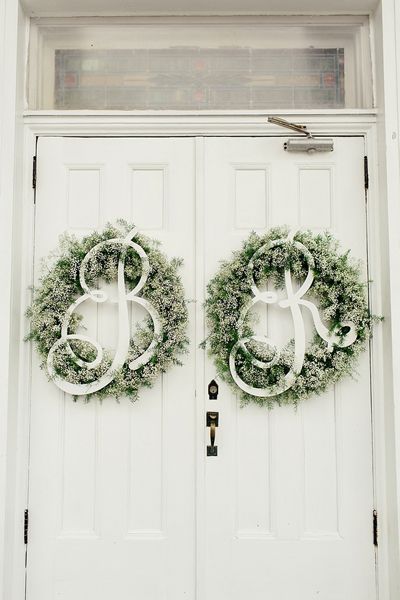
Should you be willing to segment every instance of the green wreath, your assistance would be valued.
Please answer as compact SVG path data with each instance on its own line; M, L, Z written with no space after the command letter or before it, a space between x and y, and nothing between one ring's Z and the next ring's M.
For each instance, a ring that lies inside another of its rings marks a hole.
M136 401L141 386L151 387L160 374L166 372L172 365L181 364L179 356L187 350L187 330L188 313L182 284L177 271L182 261L176 258L169 260L159 249L157 243L138 233L134 226L124 221L119 221L114 225L108 224L103 231L93 233L80 240L69 234L61 235L59 248L51 257L51 263L34 292L33 301L27 313L31 323L30 335L26 338L34 342L41 359L41 365L59 388L75 397L94 395L100 398L111 396L118 398L124 396ZM117 305L118 311L118 346L115 352L106 351L94 340L85 335L83 318L79 311L81 303L98 304L112 300L104 285L118 281ZM146 312L146 317L131 335L129 324L129 306L133 302Z
M209 334L204 344L214 360L219 376L237 392L243 404L253 402L270 407L274 405L291 404L297 405L299 401L322 392L346 375L352 375L357 357L366 345L375 317L371 315L366 297L366 283L362 281L360 265L351 259L348 252L339 253L339 244L330 233L314 234L309 231L290 232L288 227L273 228L263 235L251 234L244 242L242 248L234 253L230 261L223 262L218 272L208 284L205 306ZM295 336L280 349L268 337L254 334L256 320L253 307L259 303L272 304L292 313ZM315 335L307 347L302 329L302 315L308 309L315 324ZM278 292L270 291L271 284Z

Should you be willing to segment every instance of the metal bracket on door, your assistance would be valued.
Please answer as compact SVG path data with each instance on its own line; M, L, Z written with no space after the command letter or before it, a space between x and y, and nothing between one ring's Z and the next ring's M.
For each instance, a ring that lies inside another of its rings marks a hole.
M321 152L330 152L334 150L333 138L314 138L312 134L307 130L306 126L291 123L279 117L268 117L268 122L293 130L306 136L305 138L289 138L284 144L284 149L289 152L306 152L310 154Z
M218 448L215 444L215 431L219 424L219 413L217 412L211 411L206 413L206 426L210 428L210 445L207 446L207 456L217 456L218 452Z

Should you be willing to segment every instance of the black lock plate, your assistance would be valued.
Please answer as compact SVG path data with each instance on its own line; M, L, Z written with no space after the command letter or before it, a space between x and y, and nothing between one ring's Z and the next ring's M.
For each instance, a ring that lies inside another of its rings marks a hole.
M217 427L219 426L219 412L209 411L206 414L206 426L209 427L211 427L212 423L214 423L216 428Z
M212 400L217 399L218 395L219 387L216 381L214 379L209 383L208 387L208 391L209 399Z
M214 445L214 446L207 445L207 456L217 456L218 454L218 447Z

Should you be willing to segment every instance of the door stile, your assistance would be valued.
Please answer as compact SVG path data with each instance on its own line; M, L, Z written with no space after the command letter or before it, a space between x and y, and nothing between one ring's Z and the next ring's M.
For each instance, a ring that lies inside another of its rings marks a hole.
M218 232L219 230L215 222L220 219L225 220L229 203L229 192L226 185L227 178L229 174L229 166L234 161L238 162L240 167L243 168L247 165L250 167L254 165L259 166L259 163L263 162L264 156L266 161L271 158L271 154L269 154L263 146L264 141L260 140L258 152L253 151L253 145L257 146L256 142L251 142L247 140L240 141L236 140L234 145L235 151L229 151L229 143L234 144L234 140L227 140L228 148L224 148L222 139L218 141L214 139L215 140L206 140L205 167L206 178L205 191L205 201L208 201L206 208L208 207L209 221L207 218L207 223L212 223L212 234L207 227L205 234L206 238L210 243L214 240L214 236L219 236ZM350 171L347 164L342 157L338 164L340 165L340 169L350 177L352 194L355 195L355 202L350 205L352 212L349 214L354 215L358 210L359 218L363 220L365 207L361 188L357 187L362 184L362 161L357 160L357 165L360 161L360 171L356 173ZM219 552L211 557L207 557L207 569L209 576L213 572L211 576L216 585L224 586L223 580L226 582L228 586L231 584L230 577L222 576L216 564L212 562L219 563L221 552ZM366 543L372 542L372 534L370 535L371 522L369 518L370 512L370 508L372 509L373 502L372 499L372 488L369 486L368 495L368 502L364 501L364 506L363 521L362 528L365 524L366 530L362 530L362 538ZM338 147L350 148L356 153L349 158L362 157L363 155L362 140L349 141L350 146L347 145L347 141L342 139L338 139ZM217 251L215 257L207 247L207 244L205 249L214 268L216 268L216 256L225 256L226 253L229 252L229 248L223 247L223 242L218 243L217 238L215 241ZM231 528L230 523L230 515L226 516L223 502L219 504L219 509L222 508L221 519L225 523L221 526L224 531L224 535L228 534ZM222 483L222 487L231 489L224 479L227 465L226 463L219 474L221 479L217 476L212 480L211 485L218 487L221 482L225 481L225 485ZM332 171L335 165L332 165L328 158L323 160L315 159L310 163L314 165L314 169L321 168L322 163ZM329 202L332 202L332 195L335 191L336 195L340 192L342 196L339 205L340 211L339 216L342 214L345 207L343 203L343 186L335 190L330 189ZM352 240L352 227L350 223L347 223L342 229L347 244ZM372 575L373 564L374 562L371 549L369 549L365 557L366 564L368 561L368 572ZM288 216L288 210L295 209L291 204L290 207L278 212L276 205L275 208L275 220L277 215L285 220ZM275 139L274 144L274 150L275 154L272 155L272 160L276 156L276 152L281 152L282 156L279 160L284 161L284 152L281 145L279 145L279 141ZM207 505L209 509L213 506L213 502L212 498L213 494L213 489L208 489L209 483L207 486ZM286 532L285 526L283 529L282 539L295 540L297 536L292 532ZM365 239L365 233L362 234L363 223L359 222L358 228L355 230L359 232L359 240ZM230 235L229 230L229 224L225 224L221 223L222 229L221 236L223 236L226 228L226 236ZM371 472L369 465L366 465L364 459L362 462L363 473L367 474ZM349 510L351 510L352 504L351 495L350 497L346 494L342 502L346 501L348 504ZM370 416L366 414L366 407L364 403L363 415L365 416L364 423L367 428L368 428L367 424L370 418ZM207 538L207 553L211 550L214 555L213 546L218 545L211 542L209 546L209 541ZM358 243L357 247L360 252L360 256L365 255L365 247ZM287 431L284 427L280 430L285 434L285 431L290 434L292 422L289 419ZM243 588L240 589L242 593L238 593L237 589L231 590L236 597L243 597ZM227 464L230 457L226 457L229 449L227 445L225 455L223 458L221 452L221 461L225 460ZM276 182L280 180L280 177L274 171L274 176L275 186L273 190L277 191ZM317 523L316 533L321 536L321 546L324 546L323 536L323 531L320 535L318 528L318 524ZM336 531L335 527L338 529L339 540L340 539L339 528L339 523L338 520L333 528L332 526L332 532ZM364 369L365 380L364 378L365 384L369 377L368 373L369 369ZM228 545L227 543L222 554L228 555L229 553ZM285 188L286 192L290 192L294 193L297 188L293 191L290 186ZM214 183L217 181L217 187L213 190L210 181ZM368 579L369 592L374 587ZM330 532L330 523L328 518L328 524L325 529ZM299 164L295 161L296 165L305 168L303 164L304 160ZM276 550L280 553L281 547L278 542ZM242 202L246 202L246 196L242 193ZM349 472L343 474L349 483L348 476ZM208 264L207 275L208 277L209 275L210 268ZM248 547L246 550L242 550L242 552L248 554ZM337 486L341 483L336 480L335 486ZM209 155L209 150L213 148L215 149ZM207 370L207 379L211 374ZM314 421L309 419L308 421L309 425ZM233 446L235 441L229 438ZM285 462L281 460L281 465L285 466ZM298 516L300 525L301 516L300 513ZM346 431L347 438L349 438L349 431ZM249 144L249 150L244 150L247 148L246 144ZM348 524L352 521L346 517ZM350 412L349 416L353 418L354 410L352 415ZM338 450L336 447L335 452L337 457ZM219 207L219 198L221 198L221 204ZM227 418L225 415L224 421L226 424ZM371 442L369 440L368 444L370 449ZM282 520L281 525L286 525ZM235 575L237 572L237 566L236 564ZM296 177L292 180L296 183ZM311 419L312 413L308 413ZM332 465L332 473L334 472L334 468ZM300 530L304 529L304 524L300 529ZM312 526L309 532L313 532ZM231 438L233 438L233 434L231 431ZM218 504L216 506L216 510L218 510ZM210 518L210 522L215 520ZM340 554L338 554L338 561L340 557ZM207 593L209 593L209 588L207 588ZM348 155L349 149L346 154L346 157ZM255 226L253 225L248 225L248 227ZM266 530L270 529L267 525ZM360 395L357 400L360 401ZM249 545L250 541L245 543ZM217 161L221 160L221 164ZM211 194L211 198L207 197ZM222 409L223 403L220 405ZM301 441L300 439L299 439L299 446ZM360 452L358 456L362 456ZM369 459L367 463L371 463ZM371 479L369 475L367 479ZM210 527L210 523L208 523L208 527ZM333 551L337 553L337 549ZM237 564L241 564L239 560ZM242 543L242 548L245 546ZM333 177L334 183L336 181ZM238 155L241 159L237 158ZM258 524L253 527L259 526ZM222 586L219 591L221 592ZM273 176L271 173L271 179ZM223 400L221 397L221 403ZM294 510L293 514L296 514ZM219 594L223 596L225 594ZM331 215L332 220L332 212Z
M26 316L26 311L31 302L34 279L36 208L36 189L33 185L33 157L36 156L38 137L30 128L26 127L24 133L24 149L21 190L23 197L23 205L21 209L20 232L18 239L19 245L17 253L21 255L20 266L21 270L19 282L20 288L20 309L19 326L20 344L18 356L19 373L15 383L17 388L15 414L16 422L14 431L16 452L15 461L15 488L10 492L15 495L13 518L14 537L10 559L13 571L7 575L6 591L5 595L15 600L26 599L27 573L27 566L29 558L29 530L25 531L28 526L26 519L28 515L29 499L29 472L30 450L31 416L31 401L32 345L25 342L24 338L30 332L30 326Z
M375 449L374 410L374 352L373 354L374 345L371 337L368 342L368 349L370 357L369 364L370 395L371 433L371 457L372 479L372 491L373 507L371 507L373 527L373 541L375 548L375 577L377 589L377 597L379 597L378 579L379 571L378 558L379 560L377 536L377 524L378 520L376 484L375 477ZM369 208L369 161L367 145L364 140L364 170L365 220L366 262L367 284L367 294L368 306L371 314L375 314L374 310L371 285L372 281L371 273L370 238L369 225L370 221Z
M205 448L206 444L205 435L206 392L205 369L205 351L199 347L205 336L205 315L204 311L205 291L205 263L204 240L205 222L204 199L204 148L205 142L204 137L195 137L195 213L196 217L195 234L195 257L196 279L195 288L196 292L195 303L195 312L196 316L195 333L196 355L195 359L196 371L195 391L196 405L196 466L197 470L196 477L196 507L195 511L196 517L196 546L195 550L196 564L195 572L196 576L196 600L203 600L205 596L205 518L206 514L205 505Z
M383 354L382 339L382 331L379 327L374 330L374 335L369 339L368 346L370 357L369 365L371 418L371 452L373 508L371 508L372 538L374 545L376 594L377 598L386 598L385 588L389 578L385 568L387 561L385 544L378 544L378 523L386 532L386 512L382 505L383 500L382 487L380 480L382 470L378 464L382 458L382 442L379 444L379 430L378 425L383 409L382 395L383 383L381 379L383 370L382 359ZM381 271L378 267L379 261L379 231L376 223L379 218L379 208L374 201L374 181L370 179L374 155L374 145L366 134L364 138L364 178L365 212L367 288L368 303L371 314L384 315L380 293L382 286Z

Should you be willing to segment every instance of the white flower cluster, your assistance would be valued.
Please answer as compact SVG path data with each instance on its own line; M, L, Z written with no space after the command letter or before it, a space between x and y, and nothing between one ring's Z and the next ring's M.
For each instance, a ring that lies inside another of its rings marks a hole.
M351 260L348 253L340 254L338 242L328 233L314 235L311 231L298 231L294 240L302 243L310 252L314 259L314 280L308 297L316 302L323 317L331 331L341 329L341 324L350 321L355 325L357 340L349 346L330 349L325 341L316 335L307 349L302 370L294 385L282 393L273 397L256 397L238 389L232 377L229 366L229 357L232 349L238 340L238 321L243 307L251 296L250 280L247 271L248 262L261 247L275 240L288 237L288 228L275 228L260 236L252 233L230 260L222 264L218 272L209 283L206 304L206 314L210 334L204 344L213 358L220 377L231 385L244 403L254 402L271 407L277 404L295 404L312 395L321 393L344 376L352 373L358 356L363 349L370 334L373 322L378 319L370 314L366 297L366 283L362 282L360 265ZM283 290L285 269L290 269L293 280L304 282L308 272L309 266L303 253L291 241L286 244L277 246L258 256L254 261L253 277L258 287L269 284ZM241 379L252 387L263 388L280 384L293 364L294 356L293 339L280 352L279 360L268 369L262 369L254 364L248 355L239 350L236 359L236 367ZM242 336L249 337L254 334L254 324L249 313ZM262 349L253 349L253 353L263 360Z
M158 248L158 243L138 234L134 240L145 250L150 262L150 273L141 294L152 304L159 314L162 327L162 336L157 340L155 352L148 363L134 371L129 369L129 362L142 353L153 338L153 327L150 319L136 331L131 341L128 359L120 371L114 374L114 380L107 386L94 394L100 398L112 396L117 398L127 396L133 401L137 399L140 386L150 387L158 376L167 371L172 365L180 364L180 356L187 351L187 331L188 312L182 284L178 272L181 263L180 259L169 260ZM33 301L27 313L31 326L27 339L34 342L45 368L49 350L60 337L61 327L67 308L83 293L79 281L79 270L83 259L90 250L99 243L112 238L123 238L134 226L124 221L119 221L114 225L108 224L102 232L94 232L81 240L69 235L62 236L59 250L52 254L50 262L45 265L46 269L34 294ZM87 265L86 280L89 285L102 280L109 283L116 279L118 262L121 251L125 252L125 281L133 288L139 280L142 268L140 258L134 250L121 248L116 244L104 244ZM77 365L66 349L61 345L54 357L54 366L58 375L72 383L89 383L98 379L110 366L112 359L110 352L105 351L102 363L95 369L88 369ZM72 341L71 345L76 355L86 360L93 360L95 349L88 342ZM77 333L81 325L81 317L73 312L68 333Z

